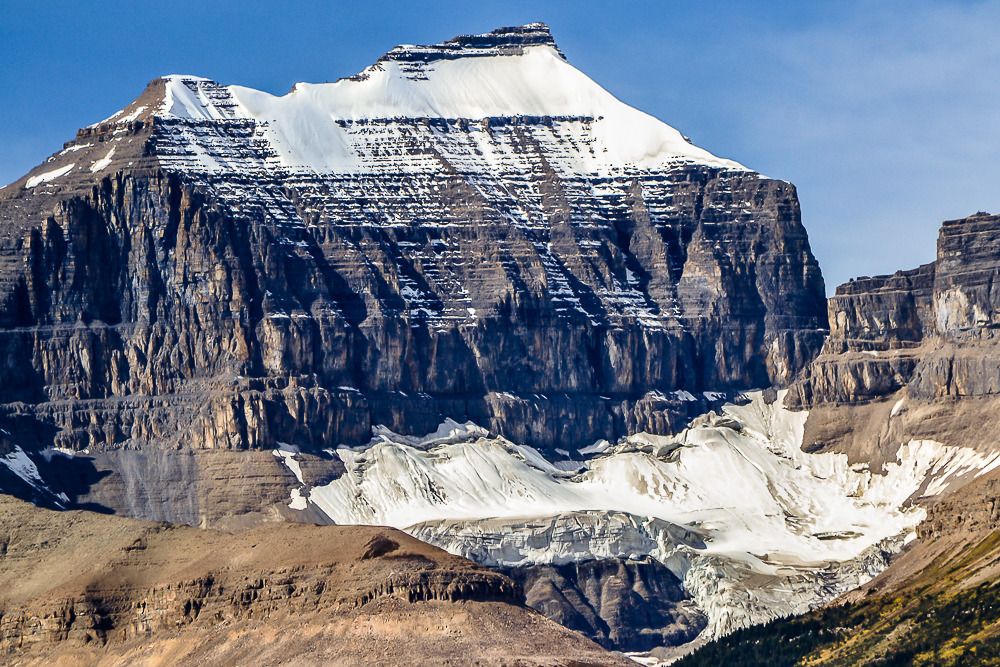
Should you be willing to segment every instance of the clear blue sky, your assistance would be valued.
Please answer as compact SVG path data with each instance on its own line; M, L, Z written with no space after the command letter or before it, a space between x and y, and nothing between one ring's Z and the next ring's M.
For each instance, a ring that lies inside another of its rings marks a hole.
M282 2L187 0L160 2L2 0L0 28L0 184L13 181L72 137L78 127L103 119L138 95L148 81L165 73L190 73L282 94L296 81L320 82L355 73L396 43L430 43L461 34L538 20L548 22L569 60L623 100L665 120L711 151L798 186L806 225L830 288L852 276L888 272L932 259L939 221L983 210L1000 213L1000 2L852 1L808 2L591 2L448 1L406 2Z

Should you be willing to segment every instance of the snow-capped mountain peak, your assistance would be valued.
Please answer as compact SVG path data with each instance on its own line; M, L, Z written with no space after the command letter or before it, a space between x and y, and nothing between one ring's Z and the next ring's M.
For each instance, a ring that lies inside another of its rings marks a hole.
M425 63L462 57L520 55L528 48L537 47L544 47L557 51L563 57L551 33L549 26L543 23L537 22L518 26L502 27L483 34L462 35L442 43L431 45L398 45L379 58L379 62L393 60L402 62Z
M689 142L678 130L622 102L567 61L545 25L537 23L456 38L439 44L396 46L359 74L330 83L298 83L284 96L240 86L224 86L203 77L171 74L153 82L142 98L105 121L115 124L153 117L166 120L201 121L237 120L257 123L262 138L277 158L275 166L320 173L354 173L365 170L369 146L357 137L359 125L446 121L434 131L446 132L454 125L475 136L476 144L490 144L490 123L524 122L536 141L563 145L562 158L553 165L565 173L605 174L631 168L653 169L679 162L691 162L729 169L744 169L739 163L719 158Z

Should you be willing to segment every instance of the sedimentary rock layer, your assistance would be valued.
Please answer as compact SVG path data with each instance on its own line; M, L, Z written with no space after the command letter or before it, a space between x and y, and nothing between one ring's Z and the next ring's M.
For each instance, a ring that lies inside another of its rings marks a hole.
M889 276L857 279L837 288L836 295L829 300L830 336L820 356L807 368L804 381L798 383L789 398L795 405L854 404L886 399L905 386L908 399L931 402L941 399L986 398L1000 396L1000 358L997 334L1000 312L1000 216L979 213L967 218L945 222L940 230L936 262Z
M305 449L367 441L374 423L410 434L431 431L445 417L474 421L513 439L547 448L578 446L636 431L672 432L704 407L669 397L672 390L721 390L788 382L817 351L826 328L822 279L802 225L795 188L698 149L672 128L621 103L566 62L544 26L532 25L425 47L399 47L356 77L324 85L300 84L283 98L185 75L157 79L131 106L84 130L58 154L0 193L0 418L28 449L52 445L78 451L161 448L272 448L282 441ZM501 90L505 94L457 95L455 81L471 91Z
M0 660L9 665L48 664L57 656L64 665L163 663L176 664L373 664L376 660L394 663L566 665L628 664L625 660L521 606L521 591L512 580L387 528L326 527L273 523L233 534L141 522L83 512L52 512L0 495Z

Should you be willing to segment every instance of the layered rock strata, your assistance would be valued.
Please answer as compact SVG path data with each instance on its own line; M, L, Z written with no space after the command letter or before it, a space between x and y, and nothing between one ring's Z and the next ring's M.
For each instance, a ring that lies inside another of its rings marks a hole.
M588 665L628 663L521 606L522 592L511 579L450 555L388 528L324 527L271 523L234 534L147 523L83 512L52 512L0 495L0 656L7 665L49 664L57 657L65 665L239 663L270 664L370 664L374 661L463 664Z
M677 131L617 101L565 61L544 25L531 25L424 47L398 47L356 77L324 85L299 84L284 98L184 75L158 79L126 109L86 129L44 164L0 192L0 417L27 450L53 446L75 451L210 449L270 449L287 442L305 450L367 441L374 423L405 433L430 432L444 417L473 421L519 441L545 448L571 448L637 431L674 432L710 404L699 393L787 382L812 358L824 335L823 282L800 219L795 189L690 145ZM504 95L455 96L455 81L471 91L500 89Z
M936 261L911 271L855 280L838 288L829 303L830 336L821 353L788 395L789 405L810 407L805 446L815 449L833 448L850 453L855 461L876 463L894 460L897 447L910 440L927 439L991 451L996 441L981 429L982 416L1000 410L1000 350L996 323L1000 316L1000 216L979 213L967 218L945 222L940 230Z

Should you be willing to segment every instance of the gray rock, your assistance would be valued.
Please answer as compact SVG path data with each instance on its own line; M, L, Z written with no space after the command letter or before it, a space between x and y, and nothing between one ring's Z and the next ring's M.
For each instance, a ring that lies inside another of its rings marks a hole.
M645 651L664 646L677 646L693 640L707 625L707 620L684 591L682 584L668 568L654 559L647 557L639 560L621 559L596 560L570 563L561 565L539 564L501 570L522 586L528 605L556 622L586 635L605 647L625 651Z
M81 130L74 142L0 194L0 420L16 422L33 444L96 452L123 449L265 449L286 441L307 450L366 441L374 423L405 433L427 433L446 417L479 423L522 443L568 449L638 431L675 431L698 405L650 399L652 392L722 390L787 383L813 358L825 334L824 286L801 221L795 187L748 171L684 162L654 172L625 164L616 177L567 176L549 165L550 156L581 148L552 133L553 122L582 130L593 120L584 117L402 118L343 121L352 133L386 133L392 151L371 158L399 166L366 174L304 174L283 169L257 122L236 116L229 90L211 81L189 79L181 83L220 112L213 120L156 116L167 83L155 80L121 117ZM552 36L537 26L391 52L385 57L410 61L512 52ZM537 166L530 173L483 168L468 133L479 123L514 159ZM58 179L28 187L28 178L72 165L76 168ZM85 167L105 159L109 164L95 174ZM434 169L406 168L431 161ZM208 157L220 168L205 170Z
M1000 322L1000 216L978 213L968 218L944 222L939 236L936 261L910 271L902 271L892 275L857 279L837 288L836 295L829 300L830 336L818 358L805 370L803 379L794 386L787 399L794 405L854 404L887 398L905 386L911 399L933 401L941 398L984 397L1000 395L1000 352L997 333Z

